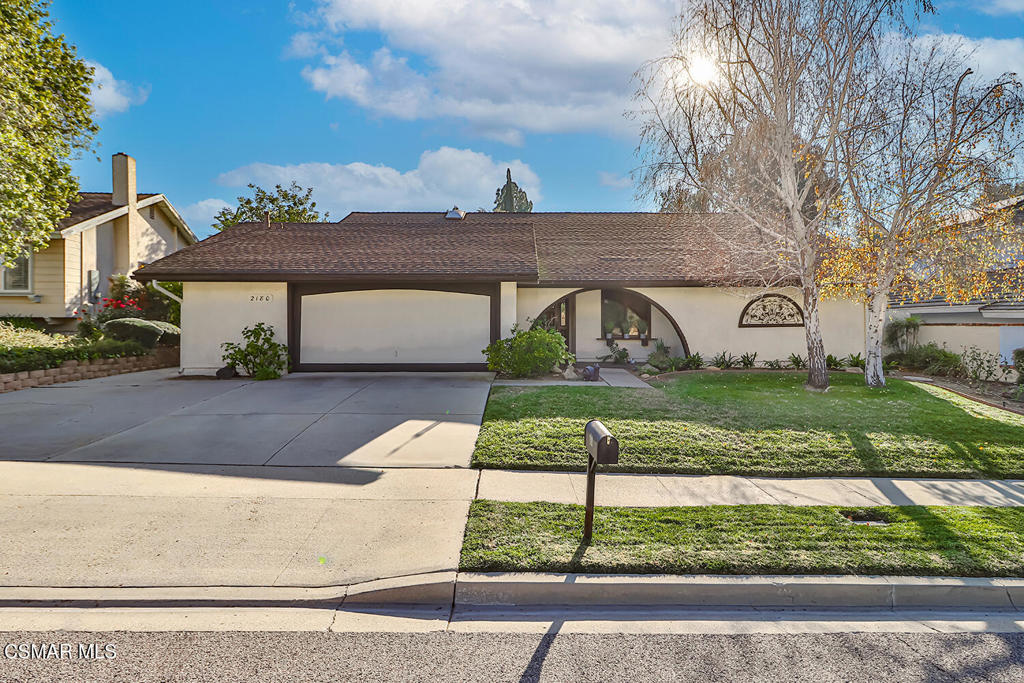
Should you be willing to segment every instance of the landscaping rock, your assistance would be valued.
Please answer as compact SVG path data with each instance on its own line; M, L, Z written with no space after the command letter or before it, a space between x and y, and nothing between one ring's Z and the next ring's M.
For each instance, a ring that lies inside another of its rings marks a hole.
M849 368L845 368L845 372L859 374L864 374L864 370L860 368L856 367L847 367Z

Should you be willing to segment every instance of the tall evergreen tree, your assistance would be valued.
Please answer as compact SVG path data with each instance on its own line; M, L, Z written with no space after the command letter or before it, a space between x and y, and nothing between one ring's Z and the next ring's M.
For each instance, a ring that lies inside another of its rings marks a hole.
M512 179L510 169L507 169L506 182L502 187L497 189L496 194L494 208L494 212L531 212L534 204L529 199L525 191L520 188Z

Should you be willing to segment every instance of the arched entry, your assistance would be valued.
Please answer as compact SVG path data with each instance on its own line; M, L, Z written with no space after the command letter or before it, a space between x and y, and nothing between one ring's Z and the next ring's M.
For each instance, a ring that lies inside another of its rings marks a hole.
M608 292L622 292L643 301L660 312L663 317L669 322L682 347L684 356L689 356L690 352L686 338L680 326L668 311L656 301L645 295L632 289L620 288L582 288L562 296L543 310L537 319L544 320L547 325L559 331L566 339L570 352L577 353L576 334L576 297L580 294L593 291Z

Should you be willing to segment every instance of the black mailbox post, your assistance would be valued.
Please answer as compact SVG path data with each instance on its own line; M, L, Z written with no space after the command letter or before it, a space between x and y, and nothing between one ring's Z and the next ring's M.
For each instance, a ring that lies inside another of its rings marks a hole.
M594 509L596 470L597 464L618 464L619 445L617 440L599 420L591 420L586 424L584 438L588 454L586 505L583 541L589 543L592 536Z

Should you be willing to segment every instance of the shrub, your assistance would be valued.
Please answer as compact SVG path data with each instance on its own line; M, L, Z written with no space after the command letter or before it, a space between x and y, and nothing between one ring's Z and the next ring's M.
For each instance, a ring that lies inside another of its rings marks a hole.
M228 342L220 344L224 352L222 359L228 365L243 368L247 374L257 380L278 379L287 368L288 359L287 346L274 341L274 327L260 321L252 327L245 327L242 332L243 344Z
M525 331L515 324L510 337L492 342L483 352L487 358L488 368L503 375L514 377L531 377L549 372L557 365L574 363L575 359L568 351L564 337L557 331L539 325Z
M742 368L748 369L756 367L756 363L757 353L755 352L753 353L745 353L740 356L739 362Z
M803 369L807 367L807 361L799 354L793 353L788 357L788 362L789 366L795 369Z
M847 365L844 359L835 356L829 353L826 358L826 365L827 369L832 370L839 370L843 369Z
M1024 385L1024 348L1017 348L1012 353L1013 364L1018 373L1017 378L1017 383L1023 385Z
M961 357L963 372L969 378L975 381L997 381L1003 378L1006 373L1002 365L999 353L985 351L975 346L965 347Z
M652 365L662 371L674 370L669 353L669 349L661 339L654 340L655 350L649 356L647 360L648 364Z
M18 315L2 315L0 318L0 323L6 324L16 329L31 330L45 332L45 327L40 323L34 319L28 316Z
M776 359L772 360L767 360L763 362L765 368L772 369L783 369L784 365L783 361Z
M962 359L960 355L939 347L933 342L927 344L913 347L905 352L899 352L888 354L884 357L884 364L893 367L900 367L911 370L924 371L930 374L949 376L956 376L962 374Z
M148 348L153 348L165 331L152 321L144 320L140 318L120 318L107 321L101 327L103 332L114 339L122 341L135 341Z
M917 346L918 334L922 318L912 315L907 317L890 320L887 324L884 331L884 342L899 352L906 352Z
M82 361L100 358L111 358L146 355L149 351L137 342L131 341L125 342L109 339L91 343L69 337L71 341L61 346L11 347L0 347L0 373L5 373L45 369L56 367L67 360L78 360Z
M693 353L684 358L676 357L672 359L674 370L696 370L701 369L706 365L702 357L699 353Z
M851 354L846 357L845 362L849 367L864 369L866 368L866 363L861 353L857 353L855 354Z
M151 320L150 323L161 329L162 333L159 339L160 345L175 346L180 344L181 329L172 323L160 320Z
M738 359L734 356L726 351L723 351L712 358L711 365L721 369L729 369L733 367L738 363Z
M136 300L126 296L121 298L102 298L103 306L94 316L96 324L101 326L110 320L128 318L143 318L143 311Z
M76 342L73 337L57 334L50 334L34 329L17 327L6 321L0 321L0 349L7 348L58 348L68 346Z
M611 362L619 364L625 364L629 362L629 353L628 349L620 347L617 342L613 342L609 349L609 353L599 358L600 361L605 362L611 361Z

